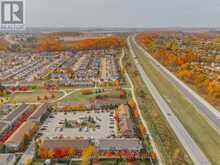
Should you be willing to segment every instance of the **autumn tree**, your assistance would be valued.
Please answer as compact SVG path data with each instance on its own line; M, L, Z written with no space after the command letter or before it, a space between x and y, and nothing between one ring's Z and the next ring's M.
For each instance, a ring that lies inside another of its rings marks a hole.
M74 105L72 108L73 110L80 111L85 111L87 109L86 105L82 104L76 104L78 105Z
M220 98L220 84L214 81L210 81L208 84L207 89L209 97L210 96L213 98Z
M67 112L71 110L71 107L67 105L65 106L64 106L63 110L65 111L63 112Z
M144 136L146 133L146 129L144 125L142 124L144 123L140 123L139 125L139 129L142 137L144 137Z
M183 69L185 70L180 70L177 74L180 78L187 81L188 82L191 80L192 76L192 72L189 70Z
M151 159L155 161L157 159L157 155L153 150L150 154Z
M32 165L32 161L33 163L32 159L27 159L25 163L25 165Z
M117 48L119 48L125 46L125 39L122 37L114 36L110 36L112 37L105 37L95 38L87 39L76 42L69 46L70 48L71 49L76 51L79 50L85 50L100 49Z
M97 151L96 152L96 147L94 146L90 146L86 148L85 148L82 153L82 157L83 161L82 160L82 165L88 165L89 164L89 160L95 155Z
M51 38L42 38L42 39L38 41L37 45L37 49L39 52L46 51L63 51L65 47L64 46L62 43L55 39Z
M86 95L92 94L94 92L93 89L87 89L89 88L85 89L82 89L80 90L81 94Z
M137 109L132 109L132 114L134 118L135 119L139 119L140 115L139 117L139 113Z
M49 152L50 151L46 148L42 146L40 146L39 149L38 153L40 158L44 159L47 158L48 158Z
M137 107L136 102L132 99L131 99L128 104L129 104L129 105L132 109L136 109Z

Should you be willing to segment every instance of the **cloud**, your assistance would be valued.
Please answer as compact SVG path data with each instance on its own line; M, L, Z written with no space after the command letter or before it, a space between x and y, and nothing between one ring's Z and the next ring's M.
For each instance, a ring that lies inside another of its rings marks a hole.
M203 0L166 0L168 1L160 0L87 0L26 0L27 6L27 26L43 26L56 27L60 26L67 27L171 27L175 26L190 27L197 26L201 27L214 26L220 26L220 22L218 17L220 14L220 4L219 0L211 0L207 1Z

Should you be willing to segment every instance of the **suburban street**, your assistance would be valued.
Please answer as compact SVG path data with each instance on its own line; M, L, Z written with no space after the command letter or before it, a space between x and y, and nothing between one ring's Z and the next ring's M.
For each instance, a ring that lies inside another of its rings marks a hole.
M179 90L196 108L204 117L208 119L208 121L212 127L213 126L216 129L219 134L220 130L220 113L211 105L201 97L197 94L180 80L169 71L156 60L145 50L139 45L137 43L135 40L135 36L132 37L132 42L136 45L138 49L140 49L147 58L151 60L152 64L170 81L176 86Z
M139 62L136 57L135 53L131 45L131 38L130 36L127 40L129 48L137 68L145 84L148 88L150 92L155 100L157 104L167 120L174 131L176 135L184 147L185 149L189 154L194 163L200 165L206 165L211 164L209 161L197 145L188 133L181 123L174 114L171 109L167 103L162 97L154 85L148 77L144 71L143 67L139 64Z

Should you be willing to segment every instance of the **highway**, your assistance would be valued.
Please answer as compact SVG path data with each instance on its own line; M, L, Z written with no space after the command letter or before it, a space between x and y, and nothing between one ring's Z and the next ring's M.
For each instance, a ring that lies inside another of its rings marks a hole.
M149 90L154 99L170 125L173 130L185 149L188 153L191 158L196 165L211 165L211 164L207 158L200 149L189 134L188 133L181 123L174 114L173 112L167 103L159 93L155 86L154 85L145 73L143 68L136 57L135 53L131 45L131 37L128 37L128 40L127 40L129 48L130 51L136 66L145 84Z
M220 113L211 105L197 94L180 80L169 71L162 65L156 60L144 49L139 45L137 43L135 40L135 36L133 36L132 39L132 41L138 49L140 49L147 58L151 60L153 65L171 82L175 85L180 92L194 105L198 112L200 112L207 120L212 127L219 133L220 133Z
M131 79L126 70L125 71L125 75L128 81L131 86L132 97L134 100L137 106L137 109L140 116L141 120L144 125L144 127L147 129L145 130L149 130L149 129L146 122L143 117L141 112L140 107L138 103L137 98L135 94L135 88ZM163 163L158 151L158 150L154 141L150 132L149 131L149 136L150 142L153 148L153 149L157 156L158 163L159 165L163 165ZM123 69L123 62L122 62L125 55L125 52L123 48L122 50L122 56L120 58L120 68Z

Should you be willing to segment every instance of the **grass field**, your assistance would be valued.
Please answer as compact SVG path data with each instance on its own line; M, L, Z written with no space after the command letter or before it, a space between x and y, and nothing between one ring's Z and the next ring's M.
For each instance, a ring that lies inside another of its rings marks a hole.
M68 96L63 99L62 98L62 102L77 102L88 101L90 99L94 98L101 93L94 93L86 95L81 94L81 92L79 91L77 91ZM113 90L109 89L105 89L105 93L106 92L118 93L118 91ZM129 100L130 96L131 98L131 93L129 89L125 89L126 92Z
M216 164L217 165L220 161L220 136L208 123L205 119L194 107L176 88L176 87L169 82L164 76L160 74L160 72L155 69L147 58L142 55L141 51L135 48L135 51L139 60L144 68L144 69L147 74L159 91L160 93L170 106L175 114L181 122L186 129L190 134L199 146L201 149L207 156L210 160L212 164Z
M177 138L157 105L140 77L138 72L130 55L127 53L123 61L128 73L132 80L135 87L135 91L141 110L141 112L149 128L153 138L156 143L158 149L161 157L165 165L172 165L176 164L181 165L191 165L193 164L190 158Z
M78 102L85 101L89 99L93 98L98 94L95 93L87 95L80 94L82 93L79 91L77 91L68 96L63 99L62 98L62 102Z
M44 96L47 96L49 99L50 100L52 93L51 93L46 90L35 90L32 92L19 92L11 94L8 99L9 99L9 103L10 102L16 101L16 103L23 103L23 102L27 103L31 103L38 102L37 98L38 96L42 98L43 101ZM55 99L56 99L64 95L63 94L62 92L53 92L55 96L54 100Z

